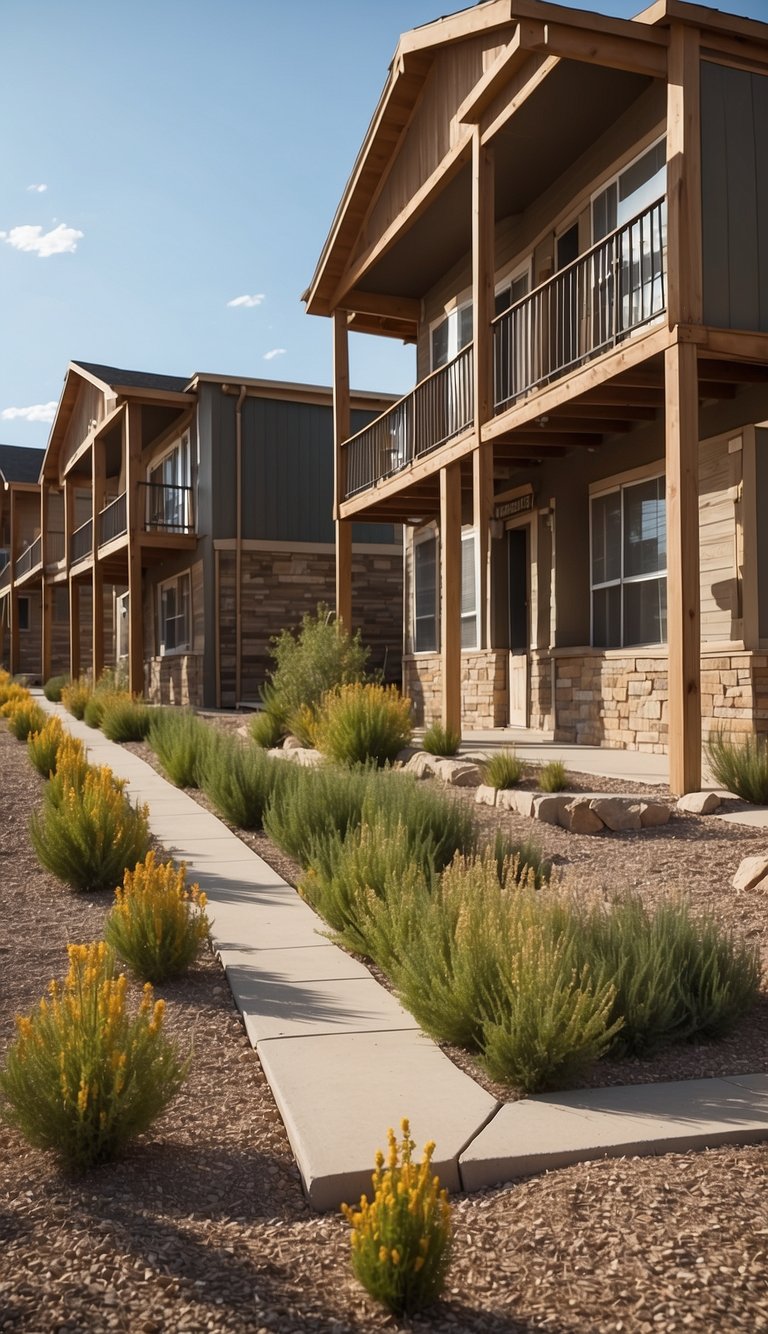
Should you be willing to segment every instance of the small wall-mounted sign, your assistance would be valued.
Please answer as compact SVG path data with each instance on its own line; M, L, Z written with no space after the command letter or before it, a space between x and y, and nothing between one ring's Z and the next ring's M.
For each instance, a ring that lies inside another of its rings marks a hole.
M494 517L501 520L510 518L533 510L534 504L534 492L530 491L494 505Z

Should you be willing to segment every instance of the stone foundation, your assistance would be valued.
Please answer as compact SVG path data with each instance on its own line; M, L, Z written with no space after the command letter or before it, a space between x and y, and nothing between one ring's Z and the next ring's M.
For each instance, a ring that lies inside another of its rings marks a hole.
M144 665L146 697L151 703L203 707L203 656L196 654L171 654L146 660Z
M467 726L476 729L504 726L507 718L507 665L508 655L506 650L462 652L462 717ZM403 692L413 700L414 718L417 726L426 725L441 717L442 664L440 654L405 655L403 662Z

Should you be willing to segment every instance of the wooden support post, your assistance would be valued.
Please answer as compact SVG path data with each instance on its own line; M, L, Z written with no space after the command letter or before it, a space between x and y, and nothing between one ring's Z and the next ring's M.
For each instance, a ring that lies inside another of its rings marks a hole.
M674 328L678 323L703 324L701 151L700 132L700 36L697 29L681 24L671 26L668 57L667 137L667 273L668 277L667 308L669 328Z
M675 343L665 353L666 432L667 611L668 636L669 746L670 789L677 795L699 790L701 782L700 612L699 570L698 417L697 349L692 343Z
M63 483L64 505L64 549L67 580L69 647L69 673L72 680L76 679L80 672L79 651L79 595L76 594L73 602L73 587L71 577L71 541L75 526L74 521L74 493L71 481L65 477Z
M335 310L333 318L334 459L334 510L336 554L336 607L337 622L352 633L352 523L340 518L340 507L345 495L346 485L346 459L341 445L351 436L351 418L347 314L346 310Z
M70 575L68 579L69 614L70 644L70 676L73 681L79 677L81 668L80 641L80 587Z
M43 570L41 588L41 671L43 684L52 676L52 638L53 616L53 586L46 576Z
M491 646L491 595L489 526L492 515L493 493L493 444L481 444L482 425L493 417L494 404L492 319L494 315L495 235L495 191L493 146L482 144L479 125L474 125L472 142L472 170L473 352L473 385L475 440L473 460L473 523L476 535L477 583L477 648L484 649Z
M18 591L15 586L16 574L16 562L19 544L17 514L17 498L12 487L10 493L10 560L9 625L9 669L12 675L17 674L20 670L19 615Z
M140 531L143 527L141 508L141 405L130 402L125 418L126 444L126 480L128 547L128 578L129 606L128 617L129 639L128 651L129 689L132 694L143 695L144 689L143 601L141 549L139 542Z
M440 522L442 717L443 726L460 732L462 719L461 682L461 479L460 462L455 462L440 470Z
M92 446L92 549L93 555L92 578L92 667L94 684L99 679L104 669L104 637L103 572L99 556L100 536L100 513L104 506L106 486L106 470L105 447L101 440L94 440Z

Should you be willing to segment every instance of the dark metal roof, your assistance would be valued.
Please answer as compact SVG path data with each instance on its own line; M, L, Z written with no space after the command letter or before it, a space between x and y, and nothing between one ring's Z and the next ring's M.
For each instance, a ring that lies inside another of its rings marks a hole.
M189 377L171 376L125 369L78 360L73 362L74 366L80 368L110 386L121 386L142 389L164 390L171 392L184 392L189 382Z
M36 483L39 477L45 453L45 449L25 446L4 445L0 444L0 478L7 482Z

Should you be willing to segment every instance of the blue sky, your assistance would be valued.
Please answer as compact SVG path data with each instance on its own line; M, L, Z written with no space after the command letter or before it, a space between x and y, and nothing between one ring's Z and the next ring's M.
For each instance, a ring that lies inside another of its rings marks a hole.
M3 77L0 83L0 122L6 127L0 151L0 441L44 446L68 361L77 358L176 375L200 371L322 383L331 379L330 322L305 316L301 300L377 100L400 32L462 7L447 0L234 0L69 0L3 0ZM355 337L351 345L353 386L403 392L414 382L413 352L391 340ZM643 5L630 0L592 1L597 11L627 17ZM734 10L758 18L768 18L768 0L733 0Z

